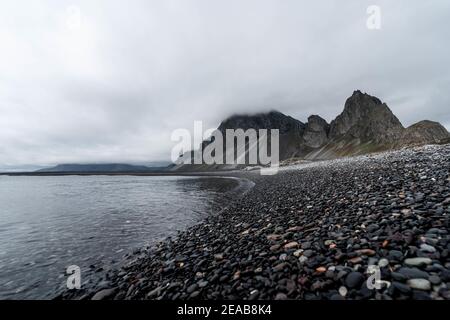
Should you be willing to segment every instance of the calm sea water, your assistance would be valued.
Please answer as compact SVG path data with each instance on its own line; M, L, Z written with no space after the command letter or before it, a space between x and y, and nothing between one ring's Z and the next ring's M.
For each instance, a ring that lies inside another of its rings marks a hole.
M78 265L82 271L82 276L92 277L100 265L113 265L134 249L151 244L198 222L208 214L213 206L217 205L224 198L224 194L236 189L241 183L237 180L218 178L106 176L16 177L0 176L0 299L20 299L53 298L66 282L65 268L70 265Z

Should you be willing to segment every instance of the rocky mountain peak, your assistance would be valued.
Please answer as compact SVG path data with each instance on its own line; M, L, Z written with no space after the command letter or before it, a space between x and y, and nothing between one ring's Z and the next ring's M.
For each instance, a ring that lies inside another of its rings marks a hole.
M321 130L326 129L330 126L329 125L326 120L321 117L317 115L312 115L308 117L307 127L313 130Z
M304 143L307 147L316 148L320 147L328 141L328 137L330 126L326 121L326 120L317 115L311 115L308 119L303 137Z
M332 121L330 128L330 138L334 139L343 137L350 138L356 138L362 141L371 141L377 143L393 143L397 139L404 128L396 116L392 112L387 105L377 98L366 93L357 90L346 100L343 112Z

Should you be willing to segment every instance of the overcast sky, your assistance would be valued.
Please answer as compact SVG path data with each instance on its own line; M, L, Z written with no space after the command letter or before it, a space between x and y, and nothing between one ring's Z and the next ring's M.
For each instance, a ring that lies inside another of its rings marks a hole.
M169 139L173 130L179 128L193 129L193 120L203 120L206 127L216 127L223 118L238 112L254 112L275 109L304 121L311 114L319 114L329 122L342 111L345 100L356 88L374 95L387 103L405 126L423 119L438 120L450 130L450 45L448 40L450 27L450 0L360 1L307 1L222 0L98 1L60 1L0 0L0 169L30 165L48 165L71 162L144 162L154 160L169 160L171 148L176 144ZM381 8L381 30L369 30L366 25L368 6L374 4Z

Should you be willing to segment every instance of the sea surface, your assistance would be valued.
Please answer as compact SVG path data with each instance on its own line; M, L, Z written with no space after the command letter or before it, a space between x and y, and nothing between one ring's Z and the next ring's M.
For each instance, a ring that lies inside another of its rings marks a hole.
M0 299L52 299L66 286L67 278L66 270L68 266L75 265L80 267L82 283L85 283L106 265L112 267L120 263L126 253L130 253L135 249L150 245L200 221L214 210L220 208L230 194L241 188L246 189L242 180L213 177L199 177L111 176L59 176L55 177L33 176L0 176Z

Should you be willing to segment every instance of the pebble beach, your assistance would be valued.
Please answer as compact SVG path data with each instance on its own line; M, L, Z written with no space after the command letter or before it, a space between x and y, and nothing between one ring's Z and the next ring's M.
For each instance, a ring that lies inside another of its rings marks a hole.
M284 300L353 300L368 299L387 300L426 299L443 300L450 299L450 241L449 226L450 204L450 145L435 145L362 156L283 167L275 176L261 176L256 170L229 174L254 182L252 188L210 215L202 222L149 248L143 248L128 255L121 268L105 271L93 287L62 293L58 298L69 299L114 299L201 300L205 299Z

